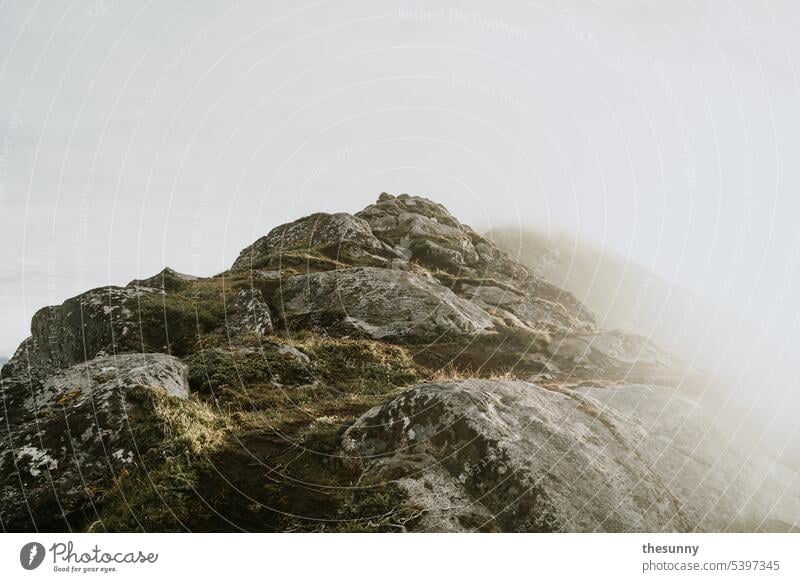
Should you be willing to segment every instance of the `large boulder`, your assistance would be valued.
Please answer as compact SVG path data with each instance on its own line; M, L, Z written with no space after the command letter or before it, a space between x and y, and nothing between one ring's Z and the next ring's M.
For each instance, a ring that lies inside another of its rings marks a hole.
M392 482L404 488L421 517L416 529L442 531L497 529L504 531L702 531L790 529L800 516L798 484L791 485L791 475L779 479L752 460L745 450L734 447L713 416L670 389L639 385L554 391L519 381L467 380L456 382L420 385L363 415L344 435L344 454L365 471L362 485L380 487Z
M31 336L25 343L20 357L39 370L59 369L106 355L143 352L168 353L181 357L191 352L200 335L217 330L230 322L232 332L268 333L271 329L269 310L260 293L239 287L225 287L220 279L205 279L179 274L169 268L152 277L133 281L124 287L111 286L94 289L66 300L62 304L43 308L34 315L31 322ZM226 313L226 296L230 307Z
M593 316L571 295L550 285L519 264L469 227L461 223L441 205L424 198L403 194L396 197L384 192L376 202L355 215L317 213L277 227L242 251L228 274L236 278L248 273L254 287L260 288L268 300L276 287L285 287L285 279L295 276L367 267L414 273L449 288L455 294L474 303L476 307L493 315L493 325L547 330L562 333L595 331ZM379 271L361 271L358 277L363 280L365 274Z
M289 328L311 328L318 327L362 334L374 339L424 341L433 341L440 338L485 333L493 328L492 318L484 310L461 298L435 281L408 271L365 267L345 270L321 272L288 279L276 293L274 303L280 312L285 326Z
M139 459L141 445L132 436L132 431L141 429L155 413L149 394L184 399L188 396L187 367L178 360L163 354L127 354L90 360L40 379L24 374L2 379L5 429L0 433L0 522L6 530L16 531L37 529L54 530L65 528L70 523L81 524L91 518L94 504L102 493L113 484L119 472Z
M273 331L273 324L269 307L263 296L262 292L258 289L238 289L226 304L226 314L225 329L229 336L252 333L258 336L265 336Z
M248 247L242 250L232 267L232 271L256 269L276 269L286 264L294 265L298 258L313 261L317 256L329 259L333 264L340 263L355 265L386 265L395 255L389 248L375 237L365 221L346 213L329 214L325 213L316 213L287 224L280 225Z
M141 351L139 302L142 297L159 293L158 289L141 287L116 287L110 286L89 291L66 301L62 305L45 307L34 315L31 322L32 337L41 355L49 360L57 367L65 367L117 351Z

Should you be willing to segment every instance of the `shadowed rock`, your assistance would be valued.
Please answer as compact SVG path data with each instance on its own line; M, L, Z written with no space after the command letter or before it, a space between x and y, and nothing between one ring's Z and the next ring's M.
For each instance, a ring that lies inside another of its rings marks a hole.
M139 335L139 300L144 296L158 295L160 291L154 288L136 287L107 287L96 289L67 300L62 305L46 307L35 314L31 323L32 337L40 353L58 367L65 367L116 351L141 351L141 339Z
M9 429L0 436L0 517L7 530L60 529L73 520L79 524L92 515L94 502L114 481L116 475L138 459L139 453L131 434L132 426L155 414L152 402L148 395L158 392L168 397L186 399L188 395L187 367L178 360L164 354L127 354L122 356L101 358L77 365L40 380L22 376L3 381L2 386Z

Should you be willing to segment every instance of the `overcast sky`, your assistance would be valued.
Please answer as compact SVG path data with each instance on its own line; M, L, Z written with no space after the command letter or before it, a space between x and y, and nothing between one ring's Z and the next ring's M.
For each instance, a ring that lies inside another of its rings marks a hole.
M795 0L715 1L430 2L146 2L103 0L50 3L15 0L0 2L0 355L9 355L28 332L32 312L93 287L151 275L167 265L183 272L209 276L228 267L241 249L275 225L315 211L358 211L384 191L425 195L448 206L463 221L482 229L506 223L570 229L610 247L719 305L781 341L798 338L800 234L800 87L798 77L800 6Z

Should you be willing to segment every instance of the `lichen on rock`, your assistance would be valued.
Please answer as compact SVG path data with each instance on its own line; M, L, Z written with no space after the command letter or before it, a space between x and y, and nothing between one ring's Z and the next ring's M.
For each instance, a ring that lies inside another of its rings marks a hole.
M87 517L96 512L94 505L113 485L118 474L125 466L139 460L139 444L132 437L132 426L158 415L146 393L161 394L165 397L185 400L189 395L186 365L175 358L160 354L126 354L114 357L106 357L75 365L41 380L23 378L3 379L2 390L9 430L0 436L0 494L3 526L8 530L59 529L69 523L79 527Z
M465 380L456 382L423 384L407 391L391 401L364 414L345 434L343 447L352 462L363 468L370 483L397 483L408 491L410 499L427 509L418 527L435 531L457 531L498 528L504 531L656 531L750 531L769 521L785 523L800 511L796 486L789 502L790 482L758 477L769 473L768 467L743 467L740 460L747 456L727 439L713 415L668 389L636 385L607 388L582 388L574 392L547 390L530 383L496 380ZM701 434L703 442L691 444ZM425 481L437 486L420 487Z
M285 327L289 329L322 327L360 334L374 339L415 341L436 340L444 337L485 333L493 328L492 319L484 310L464 300L434 280L425 279L409 271L384 269L371 267L360 267L346 270L323 272L290 278L281 286L274 300L281 314Z

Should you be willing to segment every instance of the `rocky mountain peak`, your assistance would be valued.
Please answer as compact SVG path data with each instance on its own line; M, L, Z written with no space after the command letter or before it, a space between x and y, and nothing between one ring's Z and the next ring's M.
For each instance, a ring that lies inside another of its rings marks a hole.
M30 334L1 372L6 431L0 434L0 526L16 530L104 528L108 530L263 530L396 530L612 531L718 529L758 523L785 530L797 521L800 504L773 503L791 477L759 485L757 469L740 475L739 453L725 452L725 434L716 431L708 451L693 452L685 437L673 448L674 424L692 413L691 431L714 424L694 403L675 397L676 382L687 377L661 349L643 336L596 328L592 314L571 294L540 279L434 201L417 196L384 194L359 213L316 213L276 227L243 250L227 273L201 279L169 269L121 287L96 288L34 314ZM723 459L722 478L700 499L693 493L711 459ZM670 468L684 466L685 487L669 487L668 476L651 468L662 457ZM740 499L759 499L737 517ZM592 494L598 499L590 511L581 509Z
M443 206L424 198L405 194L394 196L383 192L377 202L354 215L368 223L374 235L397 251L400 256L408 260L415 259L432 267L453 270L477 267L481 259L488 260L496 249L470 228L462 224Z
M415 215L436 223L444 224L462 230L466 228L444 206L429 199L423 197L406 194L394 195L385 192L380 194L376 202L355 215L365 219L373 229L381 230L379 226L380 219L388 216L410 218L405 215Z

